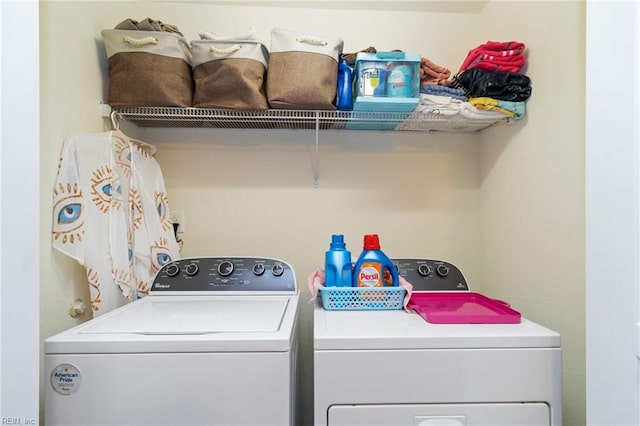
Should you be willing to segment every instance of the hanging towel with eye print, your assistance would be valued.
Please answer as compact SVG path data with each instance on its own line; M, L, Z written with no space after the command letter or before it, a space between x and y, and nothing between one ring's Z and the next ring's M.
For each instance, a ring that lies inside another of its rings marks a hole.
M59 167L53 193L53 205L52 244L54 248L71 257L84 266L91 296L91 305L94 317L146 295L155 274L163 265L178 257L179 250L172 228L164 181L158 164L150 154L118 130L104 133L75 135L64 140L61 152Z

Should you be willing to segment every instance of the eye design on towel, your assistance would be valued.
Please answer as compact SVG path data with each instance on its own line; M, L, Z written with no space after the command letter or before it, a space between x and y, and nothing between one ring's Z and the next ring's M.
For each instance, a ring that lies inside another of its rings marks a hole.
M66 183L66 185L59 183L54 190L54 199L53 214L54 220L52 232L55 240L59 240L65 244L69 243L72 244L82 242L84 231L84 222L82 204L82 192L77 184Z
M168 200L166 193L162 192L156 192L154 195L157 209L162 228L165 232L172 228L172 220L169 213Z
M122 207L121 195L122 191L121 187L115 174L109 166L102 166L101 168L94 170L92 179L91 180L91 189L92 200L99 210L106 214L112 206L117 211Z
M114 282L117 286L120 291L127 299L131 300L133 299L133 295L131 291L131 285L130 280L131 282L130 274L125 271L116 268L112 270L112 275Z
M144 147L138 144L134 144L133 147L134 148L136 153L144 157L149 158L151 157L151 153L147 151L148 150Z
M57 220L59 224L66 224L71 223L78 219L82 211L80 203L70 203L72 204L67 204L60 209Z
M130 149L129 144L122 140L116 137L115 142L115 162L121 167L125 177L129 178L132 174L131 169L131 153Z
M157 260L160 265L164 265L170 262L171 262L171 258L169 254L167 253L158 253L157 256Z
M91 307L94 312L100 310L101 299L101 295L100 284L98 280L98 273L91 268L87 268L86 272L86 276L88 281L91 295Z
M102 188L102 192L108 196L112 196L112 191L113 187L111 183L106 183ZM116 193L120 195L122 194L122 189L121 185L117 185L116 188Z
M134 266L134 261L133 240L133 232L127 232L127 254L129 265L130 270L133 270Z
M163 237L159 241L155 241L151 247L151 251L152 271L154 273L158 271L162 266L172 261L171 255L169 254L168 243L167 238Z
M137 286L137 297L138 299L148 295L150 287L150 282L144 282L146 281L139 280Z
M134 229L139 229L142 224L143 219L143 215L142 200L140 194L138 190L133 187L130 191L129 199L131 219L131 223Z

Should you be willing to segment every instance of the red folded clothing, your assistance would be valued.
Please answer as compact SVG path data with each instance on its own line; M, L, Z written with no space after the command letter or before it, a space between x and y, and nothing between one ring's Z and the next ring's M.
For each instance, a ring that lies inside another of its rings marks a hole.
M518 72L525 63L524 53L525 47L524 43L514 41L502 42L488 41L488 42L473 49L469 52L458 72L459 73L465 70L475 68L481 68L489 71L498 72Z

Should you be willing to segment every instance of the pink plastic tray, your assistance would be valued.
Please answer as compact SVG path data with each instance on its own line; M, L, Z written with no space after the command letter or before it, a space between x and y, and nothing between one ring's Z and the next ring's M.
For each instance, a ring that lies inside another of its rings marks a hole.
M511 308L504 302L495 299L491 299L479 293L466 292L435 292L413 293L406 308L414 310L427 321L431 323L444 324L510 324L521 323L521 314Z

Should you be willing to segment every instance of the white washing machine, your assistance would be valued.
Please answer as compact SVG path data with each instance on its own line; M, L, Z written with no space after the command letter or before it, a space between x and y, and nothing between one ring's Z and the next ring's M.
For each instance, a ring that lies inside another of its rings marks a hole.
M295 425L296 366L297 338L296 322L299 295L293 268L283 260L254 257L205 257L179 260L164 266L157 275L148 296L45 340L45 421L47 425L81 426L184 425Z
M314 313L314 422L316 426L390 425L437 426L558 426L562 425L561 408L561 342L559 334L524 318L514 324L436 324L427 322L421 315L400 310L325 310L318 298ZM393 259L401 275L413 284L415 292L434 291L470 291L462 274L454 265L446 262L426 259Z

